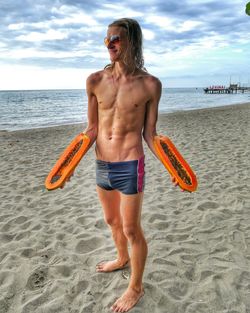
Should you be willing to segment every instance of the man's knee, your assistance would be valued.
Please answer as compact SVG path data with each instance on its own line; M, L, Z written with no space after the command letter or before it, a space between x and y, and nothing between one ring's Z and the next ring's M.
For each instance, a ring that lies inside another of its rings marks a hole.
M123 230L124 234L129 241L132 242L133 242L140 237L140 232L141 234L139 226L132 225L134 226L123 226Z
M105 220L106 224L110 226L111 227L119 227L121 226L121 222L119 218L111 216L105 216Z

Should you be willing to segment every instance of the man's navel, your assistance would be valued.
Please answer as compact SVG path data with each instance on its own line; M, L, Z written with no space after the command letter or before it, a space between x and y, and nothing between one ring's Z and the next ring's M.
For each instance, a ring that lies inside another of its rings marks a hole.
M109 133L108 140L112 140L114 131L115 131L115 127L112 127L112 131L110 135Z

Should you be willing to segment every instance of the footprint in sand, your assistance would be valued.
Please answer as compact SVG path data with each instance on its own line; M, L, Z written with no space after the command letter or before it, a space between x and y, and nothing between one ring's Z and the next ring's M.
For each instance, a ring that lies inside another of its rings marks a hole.
M148 222L150 223L154 223L156 220L157 222L166 220L167 216L166 218L166 215L160 214L152 214L149 219Z
M25 216L18 216L18 217L14 219L14 223L19 224L25 224L23 223L27 222L28 218Z
M56 277L60 277L59 276L63 278L64 277L66 278L71 276L72 271L71 267L64 265L55 265L52 271L55 275Z
M219 204L217 202L211 201L207 201L200 203L197 207L197 209L201 211L205 211L209 209L214 210L219 208Z
M31 275L28 280L27 285L28 289L33 290L39 289L44 287L46 283L46 281L48 274L48 270L45 268L41 268L43 269L38 269L33 273Z
M237 293L236 289L231 286L230 282L227 281L226 277L218 274L213 277L213 281L215 286L215 291L216 293L219 297L221 302L224 306L225 307L229 308L229 307L234 305L238 300L237 299Z
M247 245L245 240L245 236L244 233L238 230L234 230L230 235L231 235L230 238L232 243L238 251L239 250L247 250Z
M172 273L168 271L162 270L160 271L156 271L149 273L148 278L152 281L156 281L158 283L166 280L174 278L173 277L173 273Z
M35 251L34 249L30 248L24 248L23 250L22 248L20 255L27 258L30 258L34 255Z
M186 313L205 313L210 312L209 306L205 303L193 303L189 305L188 306L186 310Z
M76 297L80 294L86 294L89 288L89 282L87 281L79 281L78 283L70 288L65 292L67 292L67 296L71 299L77 298Z
M82 254L90 252L95 250L101 247L103 243L103 239L98 237L92 237L92 238L81 240L77 243L75 250L78 253Z
M173 281L171 286L168 288L168 292L169 296L175 300L181 300L186 297L190 288L189 284L181 280L176 279L178 280Z
M250 272L248 271L243 271L240 275L238 279L237 286L236 284L237 288L238 289L242 290L246 293L250 292Z
M88 216L82 216L76 219L76 222L81 225L86 227L90 225L90 224L93 220L93 217L90 215L86 215Z

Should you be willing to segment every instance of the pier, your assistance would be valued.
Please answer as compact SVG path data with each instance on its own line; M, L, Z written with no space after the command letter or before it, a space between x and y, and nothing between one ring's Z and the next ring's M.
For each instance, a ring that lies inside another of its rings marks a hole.
M208 93L213 94L227 94L240 92L244 93L246 91L250 91L250 87L243 87L237 84L230 84L229 87L221 86L213 86L207 87L203 89L206 94Z

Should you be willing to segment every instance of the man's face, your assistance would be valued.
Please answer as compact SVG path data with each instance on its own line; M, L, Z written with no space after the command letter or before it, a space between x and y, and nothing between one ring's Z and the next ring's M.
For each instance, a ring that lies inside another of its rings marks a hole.
M127 48L128 42L128 40L126 32L124 28L115 26L113 26L108 28L107 32L106 43L110 56L110 58L111 62L120 61Z

